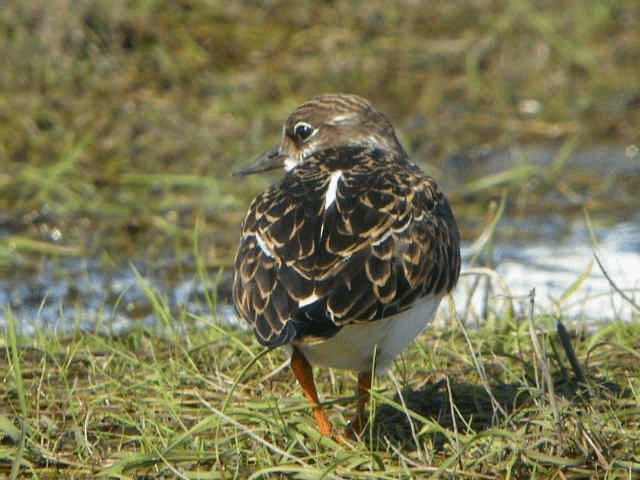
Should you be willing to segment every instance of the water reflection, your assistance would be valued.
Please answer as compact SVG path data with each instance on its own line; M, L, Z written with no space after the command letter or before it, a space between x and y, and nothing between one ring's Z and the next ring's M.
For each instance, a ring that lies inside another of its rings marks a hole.
M620 223L598 234L595 248L588 229L582 220L567 224L566 220L554 230L554 222L511 222L510 227L520 232L513 237L527 237L527 231L536 231L540 234L535 241L526 242L512 239L498 242L494 248L492 263L507 292L493 282L493 290L498 297L509 295L519 313L529 312L529 294L535 287L535 303L536 313L553 315L560 313L565 317L596 323L617 319L631 320L634 309L613 288L595 260L596 253L610 279L636 304L640 304L640 215L632 220ZM469 302L469 294L476 279L466 277L455 296L458 309ZM484 290L475 291L470 302L476 315L485 310ZM581 281L572 295L568 290ZM498 305L506 303L498 301Z
M148 292L155 292L156 299L175 316L185 317L199 326L214 321L237 325L237 320L229 304L231 272L222 272L217 286L213 280L204 282L196 275L194 258L171 259L168 255L163 261L141 262L106 268L99 259L64 259L45 261L38 272L22 272L17 270L0 279L0 304L10 308L23 333L31 335L44 328L64 334L79 330L118 334L138 325L148 329L164 328ZM535 304L538 313L553 314L560 311L567 317L594 323L616 319L631 320L633 308L615 292L594 260L594 250L588 230L582 221L569 223L562 217L548 217L543 220L516 221L507 219L501 224L491 258L480 260L479 266L488 261L495 274L491 283L492 289L487 299L484 280L478 284L475 274L464 276L455 294L456 308L467 320L483 318L488 309L504 306L507 300L512 300L515 308L525 312L529 308L528 293L536 288ZM599 233L597 252L610 277L636 304L640 303L640 214L631 220L615 225ZM582 276L586 276L585 281L571 297L563 299L567 289ZM470 246L466 244L462 249L466 261L463 268L469 270ZM0 312L0 328L6 328L6 308ZM218 308L212 313L210 306L217 296ZM439 315L447 316L445 307ZM210 272L212 280L217 273ZM471 288L476 284L483 288Z

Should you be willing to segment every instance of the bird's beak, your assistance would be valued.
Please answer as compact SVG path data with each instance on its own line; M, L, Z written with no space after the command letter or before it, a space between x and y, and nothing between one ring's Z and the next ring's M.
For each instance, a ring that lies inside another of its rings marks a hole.
M279 147L274 149L263 154L252 163L233 173L234 176L243 176L262 172L278 168L283 168L287 155L280 153Z

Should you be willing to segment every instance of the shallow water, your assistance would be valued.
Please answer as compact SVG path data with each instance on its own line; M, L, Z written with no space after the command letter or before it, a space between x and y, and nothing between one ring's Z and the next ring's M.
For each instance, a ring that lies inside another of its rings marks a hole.
M527 313L530 308L530 293L535 289L534 302L536 314L561 314L565 317L581 320L592 324L614 320L631 320L634 309L613 287L595 260L596 254L610 279L636 305L640 304L640 214L627 221L621 222L597 234L596 247L592 241L588 229L582 220L556 226L549 222L512 222L511 228L519 229L520 234L529 230L537 231L537 239L527 242L512 240L498 240L494 248L493 261L496 277L492 277L491 288L498 305L504 307L510 299L518 313ZM454 296L458 312L463 314L462 307L469 302L470 289L478 275L464 276ZM477 316L485 309L484 289L480 289L471 296L471 307ZM572 294L567 291L577 282L581 282ZM469 246L462 250L468 258ZM559 229L564 229L565 235L558 236Z
M570 219L569 214L590 197L588 191L574 193L582 198L575 207L562 209L570 200L564 195L545 204L546 210L522 220L506 217L498 225L490 257L485 254L471 265L474 246L463 244L463 276L454 294L457 312L467 321L482 320L511 303L518 312L529 312L529 293L535 288L535 313L557 314L593 324L617 319L630 320L634 308L617 293L593 259L596 252L610 278L637 306L640 302L640 216L638 212L636 190L640 181L640 153L637 146L611 145L578 150L566 157L561 175L569 177L577 172L608 186L610 202L617 202L616 214L602 212L602 205L609 206L609 199L600 202L596 248L582 216ZM153 301L160 302L174 317L180 315L198 325L216 321L238 325L230 300L231 271L209 272L205 282L197 276L194 257L176 257L171 248L159 258L135 258L131 263L126 259L114 266L113 259L60 257L48 257L37 264L0 272L0 306L8 307L24 333L31 335L45 328L63 333L97 330L116 334L136 327L168 329L172 324L153 307ZM525 146L517 149L452 155L435 174L445 181L466 183L482 176L507 171L522 162L543 169L558 159L559 147ZM0 221L0 237L9 237L20 222ZM0 329L6 328L8 308L0 308ZM582 275L585 279L571 296L565 293ZM488 267L493 272L489 276L473 273L479 267ZM463 230L476 231L478 226L462 225ZM440 308L441 318L446 318L446 308ZM215 312L211 312L211 304L218 304Z
M618 319L629 320L634 309L617 294L593 259L596 251L612 281L636 303L640 303L640 214L609 227L597 235L598 246L594 248L588 230L582 220L570 222L560 216L522 221L504 219L499 226L491 260L483 257L471 267L472 245L463 244L463 276L454 296L457 312L468 321L481 319L495 307L500 311L511 301L516 311L529 312L529 292L535 289L535 313L555 314L560 312L566 317L594 324ZM215 281L216 272L211 272L206 286L196 274L192 258L167 258L159 262L139 262L106 268L98 258L46 260L33 272L14 271L0 280L0 304L8 306L25 334L32 335L43 328L64 334L79 330L116 334L136 327L169 329L153 306L149 291L153 292L173 315L187 315L197 326L216 321L238 325L237 319L229 303L231 272L223 271ZM475 267L487 265L496 273L487 277L471 273ZM583 274L586 278L574 294L563 300L563 295ZM212 313L207 298L219 298L217 312ZM0 312L0 328L6 328L6 311ZM481 280L474 291L477 278L491 278L488 296L486 279ZM446 317L446 308L440 308L441 317Z

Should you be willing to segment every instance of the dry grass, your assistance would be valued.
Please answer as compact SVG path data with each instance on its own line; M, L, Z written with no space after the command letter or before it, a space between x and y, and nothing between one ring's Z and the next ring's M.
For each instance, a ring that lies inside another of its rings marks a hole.
M533 338L526 319L507 320L499 330L490 326L468 332L469 345L460 327L428 331L392 369L392 377L378 379L374 390L370 430L359 443L340 445L317 435L307 404L289 372L280 368L285 359L283 351L262 352L250 333L214 327L165 338L139 331L115 339L85 333L63 340L44 334L34 338L7 337L1 360L3 375L0 409L0 471L10 478L388 478L442 477L483 478L636 478L640 471L640 367L640 330L637 324L614 323L589 334L579 329L570 336L581 371L574 371L548 321L538 317ZM353 374L319 370L318 384L335 424L344 425L354 409ZM536 356L531 338L537 339L543 356Z
M510 213L548 212L552 207L603 212L638 208L640 171L631 169L620 178L566 169L567 154L591 143L636 144L640 113L640 7L636 0L535 2L524 0L445 2L368 2L355 9L352 2L260 2L83 0L75 2L5 0L0 15L0 267L38 270L42 257L99 253L107 264L144 253L147 259L160 258L168 248L191 252L195 224L202 268L228 265L246 204L269 179L250 179L240 190L228 173L276 141L282 120L298 102L323 91L349 91L369 98L393 119L409 152L446 184L467 238L473 238L489 201L503 196ZM461 326L427 332L374 388L371 430L359 444L338 445L317 435L306 404L290 374L278 370L286 359L281 351L263 353L249 333L214 326L197 330L186 312L169 313L160 300L152 303L168 333L134 331L116 338L80 333L65 339L46 332L32 338L22 337L10 320L0 359L0 478L381 478L586 478L628 479L640 477L640 330L637 323L613 323L590 332L571 324L571 341L584 378L564 354L551 319L506 317L465 334ZM532 142L561 148L550 166L542 168L525 159L508 171L484 174L485 153ZM336 424L344 424L353 410L352 374L324 371L318 376L321 393Z

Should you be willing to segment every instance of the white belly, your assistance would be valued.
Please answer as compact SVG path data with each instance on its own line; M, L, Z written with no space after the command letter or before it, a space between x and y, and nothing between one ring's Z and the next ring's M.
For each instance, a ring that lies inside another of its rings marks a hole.
M347 325L331 338L311 343L295 343L296 347L300 350L312 365L324 366L333 368L354 370L359 372L371 370L373 359L375 351L375 374L380 375L388 368L396 356L406 349L413 341L417 335L422 332L433 317L442 298L429 296L419 300L409 309L387 318L364 324Z

